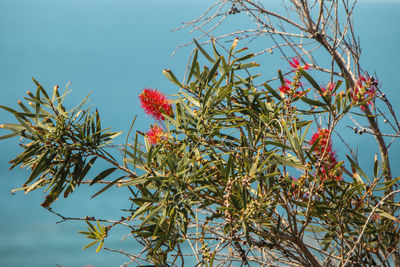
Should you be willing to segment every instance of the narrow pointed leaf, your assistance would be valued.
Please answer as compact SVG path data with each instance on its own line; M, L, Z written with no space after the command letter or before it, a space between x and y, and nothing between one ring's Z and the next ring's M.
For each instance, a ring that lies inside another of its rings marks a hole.
M112 168L107 169L103 171L98 175L94 178L90 184L91 185L92 185L101 180L105 178L111 174L117 169L116 167L112 167Z

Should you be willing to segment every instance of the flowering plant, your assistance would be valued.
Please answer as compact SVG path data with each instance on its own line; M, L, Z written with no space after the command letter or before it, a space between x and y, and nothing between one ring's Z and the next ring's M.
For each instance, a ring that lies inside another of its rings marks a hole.
M358 107L369 108L377 94L371 79L361 77L358 86L337 93L342 84L341 80L330 83L325 90L296 59L289 64L295 71L295 77L284 76L279 70L280 84L255 86L257 75L252 75L250 69L260 65L248 61L254 54L242 55L244 49L236 50L236 40L226 58L214 48L214 58L198 44L195 51L186 83L181 83L170 70L163 71L167 78L181 89L174 100L175 105L156 89L144 89L139 96L144 111L157 120L146 134L138 130L133 144L126 143L122 150L124 157L122 165L109 153L107 145L118 133L102 130L99 112L92 113L81 105L67 112L63 104L64 96L60 96L56 87L51 98L37 81L37 94L28 93L29 108L20 102L21 112L2 106L16 116L20 124L5 124L1 127L13 132L1 138L19 136L29 141L22 144L24 151L11 162L12 168L18 165L28 168L32 173L20 190L27 192L44 187L49 192L42 205L65 220L78 218L67 218L52 210L49 206L63 194L65 198L82 184L107 184L93 196L99 195L114 185L129 189L129 207L119 221L98 220L92 217L79 218L88 224L88 231L80 232L94 241L85 247L98 244L97 250L101 249L114 226L121 225L145 248L140 254L125 254L140 263L149 262L155 266L168 266L182 264L190 258L201 265L210 266L227 258L250 264L267 263L267 259L283 264L310 266L320 266L322 262L358 265L375 257L388 259L399 246L400 234L399 205L382 196L380 192L398 182L398 178L382 182L386 166L375 157L372 175L362 169L354 156L337 152L338 142L334 134L344 116ZM98 158L112 165L90 180L86 180L87 173ZM199 52L209 61L210 66L201 71L198 62ZM119 173L118 178L105 180Z

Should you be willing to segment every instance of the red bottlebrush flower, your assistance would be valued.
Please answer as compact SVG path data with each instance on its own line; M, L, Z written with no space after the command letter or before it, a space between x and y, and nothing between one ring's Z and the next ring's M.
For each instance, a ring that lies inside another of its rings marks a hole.
M368 99L367 103L359 108L365 111L367 107L365 106L368 105L373 106L373 101L376 96L376 93L378 84L373 77L367 77L367 78L361 75L358 80L352 91L352 96L354 104L355 103L359 103L363 102Z
M290 88L288 86L284 85L283 85L279 87L280 94L282 95L286 95L290 92Z
M317 130L319 131L315 133L314 133L310 141L310 145L313 145L319 138L318 144L316 144L316 145L313 152L315 152L321 156L326 152L326 153L330 153L332 150L332 145L331 141L329 137L329 131L330 130L321 128Z
M164 132L158 125L154 124L155 125L152 125L150 130L146 133L146 137L151 145L156 145L160 143L161 141L165 139L165 135Z
M323 94L328 94L332 93L334 88L335 88L335 83L328 83L328 86L327 84L326 88L321 86L321 90L325 93Z
M314 133L310 141L310 145L314 145L314 143L319 142L315 146L312 152L314 152L317 158L321 162L321 166L318 170L321 175L321 180L331 179L340 180L342 179L342 170L333 170L338 163L335 152L332 149L332 143L330 137L330 130L321 128L317 131L319 132Z
M145 111L148 114L152 116L157 120L162 120L166 119L161 115L163 114L167 114L165 115L171 116L173 112L172 107L165 95L162 94L162 93L155 89L149 89L144 89L142 93L138 96L141 102L141 106Z
M285 78L285 84L280 86L279 88L280 94L283 98L286 95L290 95L294 97L292 98L300 97L306 94L308 92L304 91L295 91L304 84L300 83L301 82L293 83L289 80ZM293 87L293 89L290 88Z
M293 58L292 61L289 61L289 65L294 69L301 69L308 70L309 68L308 64L306 64L302 66L301 67L300 63L297 58Z
M281 95L283 96L289 94L290 90L291 82L287 79L285 79L285 84L280 86L279 89Z
M366 83L367 81L367 79L362 75L360 75L358 80L357 83L359 87L363 87L363 83Z

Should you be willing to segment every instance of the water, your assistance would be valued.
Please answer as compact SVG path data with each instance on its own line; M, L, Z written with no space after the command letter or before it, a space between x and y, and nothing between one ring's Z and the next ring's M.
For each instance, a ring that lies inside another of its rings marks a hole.
M163 68L171 68L180 78L183 74L189 49L180 50L174 58L169 57L175 47L192 39L186 32L170 32L182 22L195 17L209 5L209 1L138 1L118 0L56 1L0 0L0 104L17 107L16 101L24 96L26 90L33 90L32 75L48 89L57 83L63 88L69 80L73 90L67 103L71 105L91 92L90 100L101 112L104 125L112 126L116 130L127 131L134 114L143 114L139 107L137 96L144 87L160 88L167 93L174 93L177 88L170 84L161 72ZM0 266L18 267L23 266L53 267L57 264L67 267L83 266L91 264L97 267L118 266L128 259L123 256L105 251L95 254L93 248L80 250L88 241L76 232L85 229L85 224L77 222L55 223L60 219L39 206L45 195L40 191L25 195L20 192L13 196L9 191L20 186L25 180L27 173L21 169L8 172L8 163L19 151L14 140L0 142L0 240ZM372 74L375 70L383 84L383 88L396 109L400 96L398 88L398 63L400 58L398 52L400 18L396 15L400 7L399 1L361 1L357 13L357 30L361 38L363 50L363 64ZM118 219L123 213L119 209L128 207L128 192L110 191L93 200L89 198L98 188L81 188L68 199L54 203L54 210L62 212L65 216L80 217L87 215ZM134 254L139 248L131 240L120 242L124 229L116 229L106 242L106 246L116 248L122 247ZM274 71L282 66L264 55L259 60L265 63L264 72ZM361 139L347 133L346 139L367 150L367 156L376 149L372 146L366 147ZM139 116L135 129L147 130L149 124L149 117ZM0 110L0 123L9 121L11 116ZM399 167L394 166L393 174L398 175ZM123 142L121 137L117 142Z

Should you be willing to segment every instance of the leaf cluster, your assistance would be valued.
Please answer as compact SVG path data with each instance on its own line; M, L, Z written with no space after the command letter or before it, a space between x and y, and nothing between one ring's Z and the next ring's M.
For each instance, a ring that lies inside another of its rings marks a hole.
M80 184L94 164L97 158L109 154L103 149L106 145L111 143L113 138L120 134L112 132L107 129L102 129L100 116L97 110L93 113L85 105L87 98L74 108L67 111L63 104L68 91L61 95L58 86L54 87L52 96L49 96L42 86L35 79L34 81L37 87L36 94L29 92L25 98L27 105L18 100L19 111L4 106L0 107L13 114L18 123L7 123L0 126L13 132L1 137L3 139L21 135L20 145L24 150L10 162L12 169L19 165L30 169L30 175L22 187L13 191L23 190L27 193L33 190L44 187L48 193L46 199L41 205L48 208L59 196L63 191L66 198ZM103 174L97 177L96 182L102 179L107 175Z

